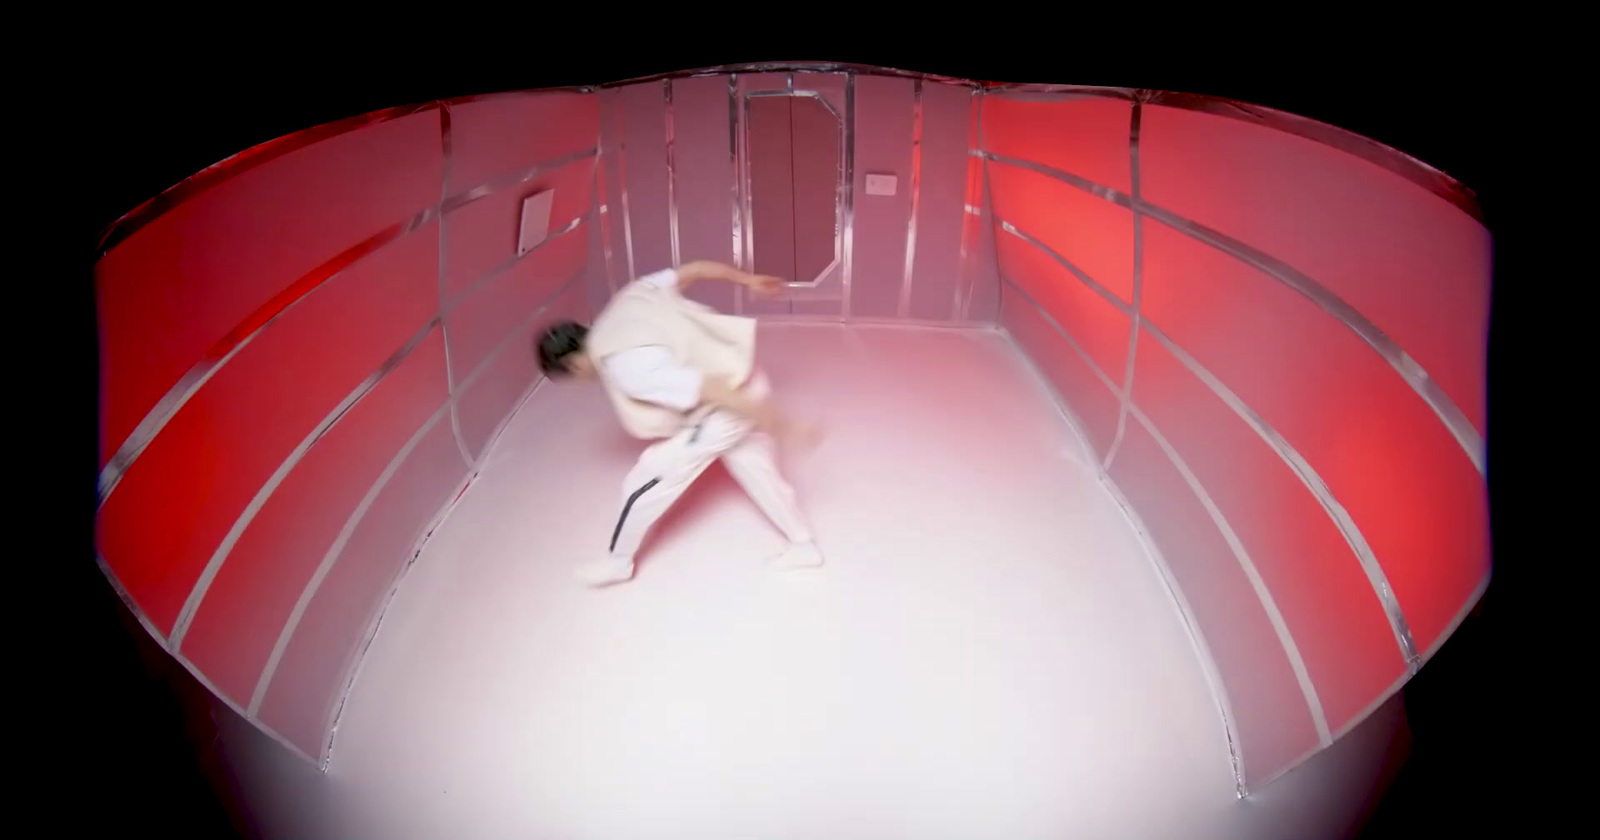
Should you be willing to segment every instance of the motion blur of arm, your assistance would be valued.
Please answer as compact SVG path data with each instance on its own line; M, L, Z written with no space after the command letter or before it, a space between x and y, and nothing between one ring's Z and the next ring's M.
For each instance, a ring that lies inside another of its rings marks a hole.
M700 280L718 280L744 286L762 294L775 294L783 288L785 282L780 278L749 273L719 262L702 260L689 262L675 269L678 279L677 288L681 292Z

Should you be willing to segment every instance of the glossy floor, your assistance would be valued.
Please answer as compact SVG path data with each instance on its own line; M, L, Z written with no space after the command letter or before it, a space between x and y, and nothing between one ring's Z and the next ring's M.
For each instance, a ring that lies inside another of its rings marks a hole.
M772 572L761 561L782 546L776 532L718 466L701 479L648 542L634 581L598 592L575 586L569 568L606 548L623 479L641 445L623 435L598 388L568 383L543 385L506 426L483 472L431 539L391 604L340 720L329 777L305 785L316 794L260 807L297 810L291 831L356 837L745 838L1340 837L1364 810L1399 718L1395 703L1318 759L1243 802L1236 800L1223 729L1189 639L1154 567L1047 391L1003 333L985 330L787 324L762 326L760 361L793 414L823 420L829 434L814 451L786 453L786 465L829 563L819 570Z

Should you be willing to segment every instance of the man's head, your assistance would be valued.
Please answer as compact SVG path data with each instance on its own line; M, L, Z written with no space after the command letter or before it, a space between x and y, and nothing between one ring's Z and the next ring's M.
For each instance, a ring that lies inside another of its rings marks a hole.
M570 321L560 321L548 327L537 339L535 349L541 369L550 378L569 376L580 378L591 378L594 374L593 364L585 351L585 340L589 329L581 324Z

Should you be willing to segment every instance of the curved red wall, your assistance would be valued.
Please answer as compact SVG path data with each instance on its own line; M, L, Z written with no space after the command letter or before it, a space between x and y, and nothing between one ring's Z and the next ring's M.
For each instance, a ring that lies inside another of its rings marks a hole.
M125 219L114 229L95 273L102 341L101 503L97 539L103 567L154 636L231 706L299 752L321 762L337 707L382 606L426 531L469 480L499 427L538 379L528 344L540 318L586 316L598 118L593 94L551 92L482 97L385 112L311 130L253 149L196 176ZM555 192L547 239L524 254L517 250L522 198L549 189Z
M1354 726L1423 664L1482 593L1489 571L1482 447L1490 240L1463 190L1415 161L1327 126L1235 103L1149 92L995 87L852 67L750 72L643 81L604 89L504 94L384 111L280 139L208 169L131 214L113 230L96 273L102 340L102 501L97 534L102 566L153 635L223 699L299 753L323 763L338 708L386 601L421 541L470 481L499 428L539 379L527 343L545 319L588 316L626 276L691 258L740 259L736 97L752 91L817 88L844 116L849 172L842 279L823 294L759 306L708 286L706 303L769 316L1004 326L1054 387L1165 574L1215 689L1242 788L1268 781ZM546 241L522 255L517 244L523 198L555 189ZM909 191L866 199L866 173L896 174Z

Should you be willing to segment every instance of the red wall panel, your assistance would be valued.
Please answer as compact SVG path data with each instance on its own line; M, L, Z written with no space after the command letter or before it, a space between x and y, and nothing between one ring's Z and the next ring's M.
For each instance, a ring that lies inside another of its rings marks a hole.
M1113 439L1120 405L1117 395L1104 384L1067 340L1052 326L1036 308L1007 288L1002 291L1000 322L1083 424L1083 433L1089 438L1086 442L1097 457L1104 457Z
M542 309L533 309L521 324L513 329L484 361L473 379L458 385L457 410L462 435L469 450L475 459L480 458L496 430L540 376L533 353L533 336L548 323L558 319L570 319L586 323L591 317L581 276L576 276Z
M209 348L274 295L341 252L437 202L442 168L438 111L432 110L329 138L250 169L203 192L159 216L104 257L96 266L96 290L101 323L103 393L101 443L103 465L153 405Z
M858 76L855 81L854 244L851 312L853 316L871 318L896 318L904 274L907 232L911 206L910 179L914 117L914 89L912 80L892 77ZM867 196L865 186L867 174L891 174L899 177L895 196Z
M1120 100L1101 98L1063 99L1060 95L1007 93L987 95L982 108L983 146L986 151L1043 164L1063 170L1131 195L1131 162L1129 152L1132 103Z
M304 588L351 513L394 456L448 397L445 386L443 341L437 329L394 370L335 424L307 453L246 529L211 585L182 644L183 653L223 693L242 706L247 706L271 651Z
M557 92L532 92L495 95L472 101L451 104L451 157L446 195L454 195L499 177L597 145L598 131L598 102L592 94Z
M1237 535L1274 600L1297 647L1333 731L1350 722L1405 674L1406 664L1378 598L1357 559L1332 520L1289 467L1230 407L1151 335L1141 335L1133 398L1181 456Z
M1077 341L1103 371L1120 385L1124 377L1131 319L1102 296L1091 289L1043 250L1013 234L1003 232L996 235L1001 273L1048 313Z
M1260 779L1286 767L1318 746L1318 735L1290 663L1256 594L1220 532L1167 456L1140 423L1130 417L1122 444L1112 465L1111 476L1140 515L1186 598L1219 672L1231 706L1242 772L1247 780Z
M309 605L279 664L259 711L260 719L311 756L323 756L333 716L374 621L408 562L425 528L458 489L467 472L446 420L435 424L403 463L369 509Z
M968 167L968 143L973 97L971 88L925 82L922 90L923 124L913 277L909 314L912 318L943 321L952 319L956 286L959 275L962 228L964 224Z
M1486 494L1482 478L1439 419L1390 367L1351 331L1295 291L1246 265L1162 225L1146 223L1144 315L1218 377L1302 453L1354 519L1384 569L1409 622L1419 651L1427 649L1459 611L1488 571Z
M476 283L517 257L522 203L525 198L548 189L556 190L548 230L554 233L591 210L594 158L584 158L542 175L535 180L501 190L453 210L445 218L446 250L446 299L453 301Z
M265 328L184 405L132 466L99 512L99 546L130 595L157 627L168 633L194 583L214 551L259 488L315 426L433 316L436 230L430 225L387 246L331 280Z
M1038 239L1130 305L1133 299L1133 216L1130 210L1043 174L990 161L987 165L994 198L993 211L1000 220L1009 222Z
M632 85L618 89L615 102L618 112L630 220L635 273L639 276L672 267L665 134L665 89L660 81Z
M445 316L450 342L450 362L455 381L459 382L469 376L518 324L522 323L547 299L584 268L588 255L589 225L582 224L530 252L509 269L462 301Z
M1490 275L1490 235L1478 222L1399 175L1330 146L1263 126L1202 113L1152 105L1144 109L1141 142L1142 191L1146 200L1250 244L1310 275L1372 320L1423 366L1482 433L1485 429L1485 354Z
M732 240L734 167L730 144L728 80L722 76L673 80L674 170L674 195L677 202L680 262L703 259L734 263ZM700 283L690 288L689 297L723 311L733 311L735 287L721 283Z

